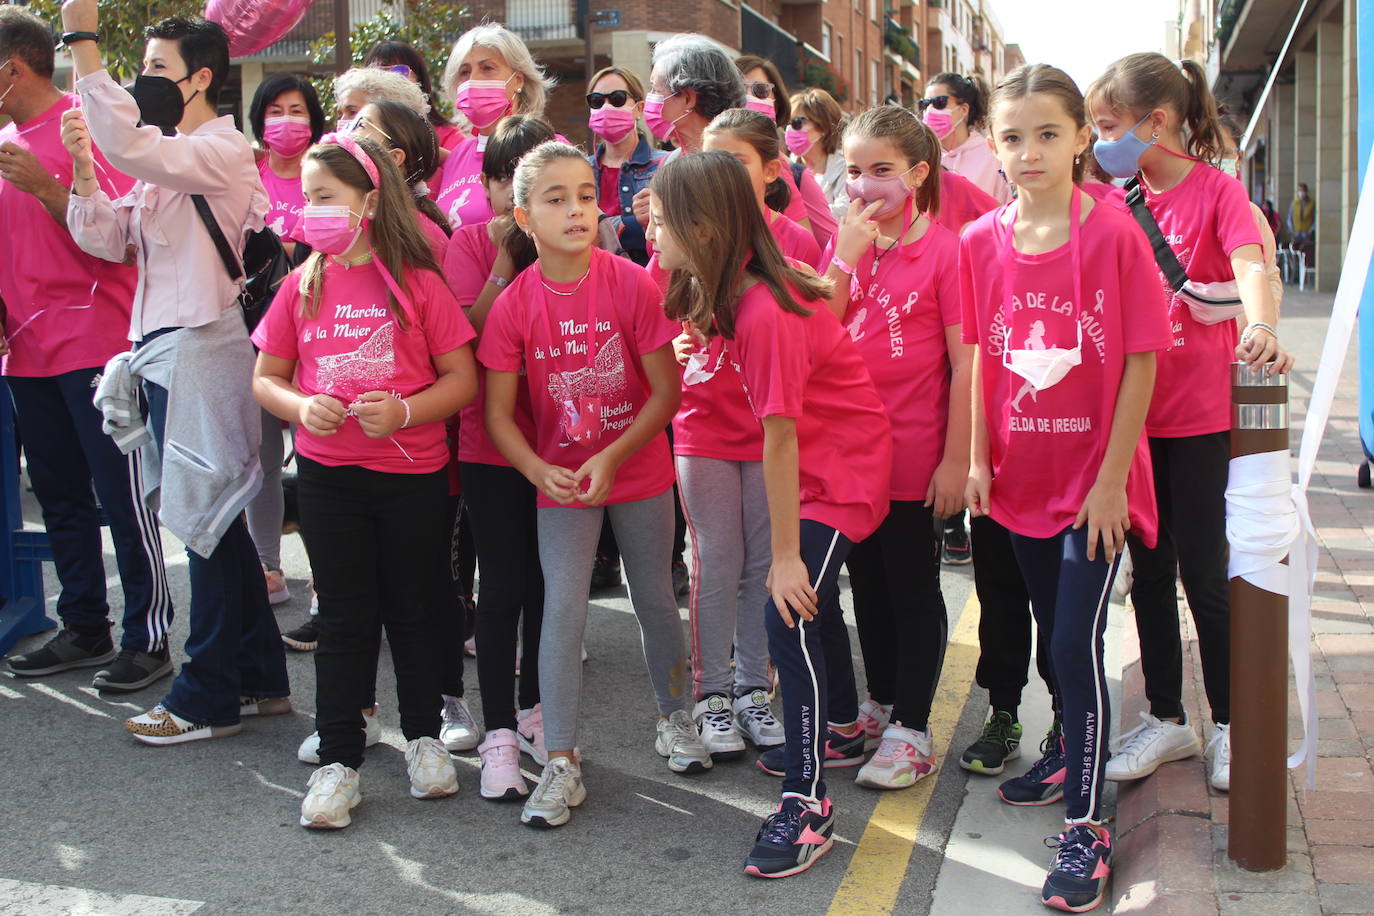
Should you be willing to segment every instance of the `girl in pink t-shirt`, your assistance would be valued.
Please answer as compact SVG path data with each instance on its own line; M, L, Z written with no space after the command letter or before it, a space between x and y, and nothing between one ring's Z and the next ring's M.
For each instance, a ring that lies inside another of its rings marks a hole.
M1063 796L1067 819L1040 897L1048 907L1082 912L1099 904L1110 871L1112 847L1101 813L1108 699L1102 651L1111 586L1127 530L1152 543L1155 523L1148 454L1141 434L1154 376L1155 352L1168 344L1163 302L1150 278L1148 249L1130 217L1094 201L1079 189L1077 156L1090 140L1081 96L1068 75L1039 63L1005 77L992 97L992 133L1002 167L1018 189L1017 201L977 220L961 238L959 266L965 342L977 344L974 367L973 436L967 499L973 516L990 515L1008 529L1042 637L1048 643L1064 730L1027 774L1005 781L998 794L1011 805L1043 805Z
M785 746L766 752L759 761L764 770L784 777L782 804L764 823L744 868L747 874L776 878L804 871L831 847L834 817L821 772L832 758L852 762L855 739L862 754L863 736L855 731L858 711L847 632L839 605L838 573L851 545L871 535L887 512L892 457L889 422L861 358L826 302L831 284L786 262L752 197L747 170L728 152L709 151L679 158L660 169L651 187L651 222L662 267L676 271L666 302L667 316L728 342L752 406L764 429L763 470L772 545L765 624L783 695ZM826 731L830 719L841 725Z
M1087 92L1090 114L1101 139L1094 145L1097 163L1116 178L1129 178L1127 201L1139 195L1192 285L1215 284L1206 293L1213 298L1238 297L1243 315L1238 320L1174 292L1161 271L1155 277L1169 298L1172 344L1161 356L1147 424L1162 530L1155 548L1130 540L1134 579L1132 594L1150 710L1138 727L1125 734L1106 771L1110 780L1145 778L1162 763L1197 754L1202 745L1184 713L1176 582L1181 577L1198 634L1206 692L1215 726L1205 754L1211 758L1210 783L1223 792L1229 787L1230 625L1225 498L1230 456L1230 365L1236 360L1284 373L1293 361L1277 340L1278 306L1266 281L1261 241L1243 185L1212 166L1227 146L1205 72L1194 62L1176 64L1158 53L1132 54L1112 64Z
M544 598L544 580L538 554L535 487L504 458L486 432L483 404L483 370L478 366L478 397L461 411L458 422L457 457L482 575L475 631L478 675L486 737L478 749L482 759L481 794L490 799L522 798L530 794L518 765L522 749L542 766L545 762L538 661ZM504 119L493 134L483 164L483 187L496 217L491 222L461 225L450 240L443 268L456 297L480 335L498 294L535 260L532 242L513 223L512 177L520 157L539 144L553 139L553 130L539 118L515 116ZM521 388L515 410L516 423L529 440L535 435L528 390ZM517 705L513 705L517 636L521 637L521 671Z
M603 519L608 514L620 546L659 712L655 748L675 773L696 773L713 765L691 720L685 647L669 568L673 535L673 472L665 430L681 398L671 344L679 329L663 315L659 290L642 267L595 247L599 208L593 168L576 148L555 141L541 144L521 159L514 176L515 220L534 239L539 258L499 295L484 325L478 356L486 371L486 425L499 452L538 489L537 526L545 595L539 666L547 764L521 815L524 824L551 828L566 823L586 794L574 749L581 688L581 646L586 623L592 566ZM534 426L532 438L515 420L519 388L528 387Z
M441 686L431 637L450 608L445 502L447 453L442 422L476 394L471 328L458 308L418 227L405 182L389 156L369 140L331 133L305 155L301 176L309 204L302 216L302 236L314 253L285 283L252 337L259 350L253 392L265 409L297 424L301 531L311 556L320 608L317 665L318 769L311 775L299 822L309 828L343 828L351 822L350 811L360 801L357 768L362 762L365 741L361 708L373 692L381 628L385 627L394 659L411 794L420 799L456 793L457 776L440 736Z
M859 785L881 789L907 788L938 769L928 718L941 671L948 628L940 581L940 545L934 522L961 512L968 473L969 409L972 347L961 341L956 235L933 221L940 208L940 145L932 131L904 108L886 106L861 113L846 129L843 142L851 204L839 232L827 275L838 289L830 304L862 355L891 420L894 461L888 515L875 534L855 545L847 561L870 696L860 709L859 724L878 751L856 776Z

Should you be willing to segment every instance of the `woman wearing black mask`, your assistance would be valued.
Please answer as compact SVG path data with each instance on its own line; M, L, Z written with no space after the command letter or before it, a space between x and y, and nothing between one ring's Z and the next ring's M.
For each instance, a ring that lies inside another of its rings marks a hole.
M63 116L63 141L73 159L74 182L67 212L68 227L83 250L108 260L122 260L132 244L139 272L131 320L132 353L118 354L107 368L97 396L120 441L140 442L139 380L157 448L144 447L144 470L159 469L161 522L188 546L191 599L186 661L166 697L152 709L125 722L125 728L144 744L163 745L237 734L242 716L278 714L291 710L284 652L254 545L240 513L260 487L261 413L250 392L254 356L237 299L240 287L219 256L210 225L239 251L248 233L262 229L268 204L250 146L229 117L216 117L215 105L229 70L228 40L219 26L201 19L168 18L148 28L144 71L130 97L106 72L95 40L99 25L97 0L67 0L61 15L83 105ZM130 194L114 202L97 187L91 151L94 139L114 167L138 180ZM201 221L197 198L208 208L209 220Z

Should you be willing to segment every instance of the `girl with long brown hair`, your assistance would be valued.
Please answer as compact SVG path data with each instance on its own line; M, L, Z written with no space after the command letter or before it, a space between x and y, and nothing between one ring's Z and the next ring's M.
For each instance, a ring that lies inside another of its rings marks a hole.
M655 249L663 267L674 271L665 306L668 316L729 343L753 409L764 428L763 474L770 521L772 553L765 618L770 651L779 673L784 713L783 792L779 811L765 819L744 867L747 875L781 877L807 870L833 844L834 812L821 775L833 744L851 744L858 712L847 632L839 606L838 572L851 545L873 533L886 511L891 452L888 420L860 356L826 303L831 284L785 261L752 195L745 167L725 152L705 152L670 162L656 175L651 191Z
M311 557L320 604L316 674L320 767L312 774L299 818L303 827L340 829L351 824L350 810L360 801L357 767L362 763L365 737L361 709L371 706L381 631L385 627L395 664L398 699L412 797L437 798L457 792L457 775L440 736L441 685L431 637L453 605L448 586L447 451L443 421L474 397L476 386L471 327L456 304L417 223L410 191L390 156L369 140L331 133L306 153L301 171L308 204L302 216L302 234L314 253L286 281L252 337L260 350L254 380L255 397L273 415L300 424L297 439L301 530Z

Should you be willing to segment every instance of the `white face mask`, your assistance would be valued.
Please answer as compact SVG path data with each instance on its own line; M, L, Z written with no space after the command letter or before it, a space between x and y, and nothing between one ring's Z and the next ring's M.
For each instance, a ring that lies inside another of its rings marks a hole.
M1036 392L1043 391L1053 386L1063 379L1073 367L1080 365L1082 361L1082 322L1075 321L1077 328L1077 342L1074 348L1046 347L1040 340L1044 333L1042 325L1038 335L1033 328L1025 349L1006 348L1003 353L1003 366L1023 379L1033 387Z

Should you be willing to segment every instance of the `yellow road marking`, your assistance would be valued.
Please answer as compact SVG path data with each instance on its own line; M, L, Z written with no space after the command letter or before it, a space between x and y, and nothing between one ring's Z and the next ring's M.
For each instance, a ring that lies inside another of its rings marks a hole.
M893 912L938 774L909 789L884 793L876 805L828 911L829 916L844 916ZM950 640L929 724L938 740L944 738L944 747L936 746L942 766L959 766L951 758L953 734L971 690L978 657L977 628L981 610L975 594L970 595Z

